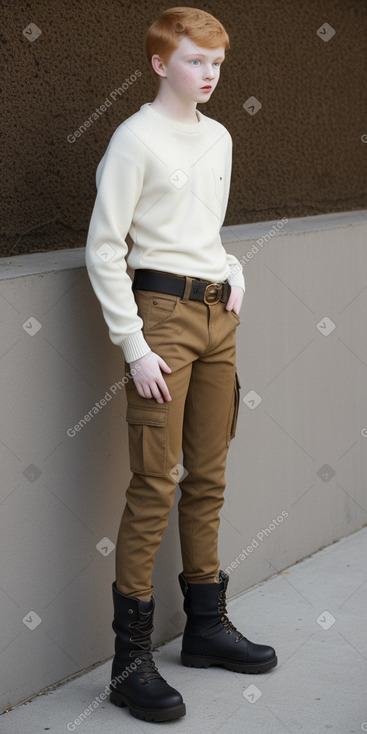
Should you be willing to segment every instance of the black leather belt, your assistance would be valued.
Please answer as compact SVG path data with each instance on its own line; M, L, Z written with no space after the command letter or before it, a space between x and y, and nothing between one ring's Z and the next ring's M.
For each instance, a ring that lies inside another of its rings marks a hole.
M150 270L142 269L137 269L135 273L134 281L132 286L133 290L150 290L183 297L186 286L186 277L169 275ZM226 281L222 283L212 283L208 281L194 280L193 278L190 292L188 296L189 300L195 300L202 301L208 305L212 305L221 302L227 303L231 290L230 284Z

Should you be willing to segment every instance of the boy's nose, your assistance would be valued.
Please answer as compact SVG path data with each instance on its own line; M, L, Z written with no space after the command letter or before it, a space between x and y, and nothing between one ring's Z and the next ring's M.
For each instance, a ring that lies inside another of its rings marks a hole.
M213 79L214 77L214 72L212 68L213 67L209 67L206 72L205 77L207 79Z

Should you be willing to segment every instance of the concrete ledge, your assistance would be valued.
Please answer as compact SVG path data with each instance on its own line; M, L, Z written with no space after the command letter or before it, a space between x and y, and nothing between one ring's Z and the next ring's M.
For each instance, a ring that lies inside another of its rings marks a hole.
M277 230L276 235L303 234L314 232L319 230L332 229L336 227L352 225L367 221L367 210L358 210L347 212L341 212L304 217L287 219L287 222ZM282 221L281 217L279 220L266 221L228 226L222 228L222 239L223 243L256 239L268 233L277 223Z
M27 276L42 273L54 272L76 268L85 267L85 247L45 252L19 255L9 258L0 258L0 280Z
M85 247L46 252L20 255L9 258L5 257L0 258L0 280L45 272L50 272L81 267L85 267ZM289 219L276 233L275 235L300 234L342 226L352 225L367 221L367 210L357 210L350 212L333 213L314 216ZM252 240L267 234L278 220L272 221L226 226L221 229L221 235L223 243Z

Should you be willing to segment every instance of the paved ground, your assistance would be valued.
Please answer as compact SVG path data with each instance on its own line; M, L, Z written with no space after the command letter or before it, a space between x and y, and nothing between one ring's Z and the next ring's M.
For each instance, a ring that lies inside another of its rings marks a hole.
M307 734L352 734L367 731L367 527L359 531L326 548L231 601L228 606L231 619L245 635L254 641L272 644L277 650L279 663L276 668L263 675L243 675L216 668L202 670L183 667L179 662L180 638L160 647L155 654L155 659L164 677L183 694L187 710L187 715L178 721L159 724L143 722L133 718L126 709L119 709L106 700L99 704L85 720L81 721L79 716L105 688L109 681L110 661L84 675L1 716L0 727L1 734L40 734L45 731L55 734L66 734L69 730L81 734L139 734L159 729L180 734L295 734L299 732Z

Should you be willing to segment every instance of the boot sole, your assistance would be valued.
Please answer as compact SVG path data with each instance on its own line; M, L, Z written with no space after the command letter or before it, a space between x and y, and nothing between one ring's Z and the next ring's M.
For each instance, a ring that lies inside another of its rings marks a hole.
M127 707L132 715L137 718L142 720L156 722L161 722L180 718L186 714L186 707L184 703L177 706L158 710L142 708L135 705L130 699L115 691L109 693L110 702L119 707Z
M211 666L219 666L229 670L241 673L251 673L253 674L265 672L277 665L277 656L275 656L269 661L262 663L243 663L225 659L206 656L201 656L189 654L181 652L181 660L183 665L187 667L203 668L207 668Z

